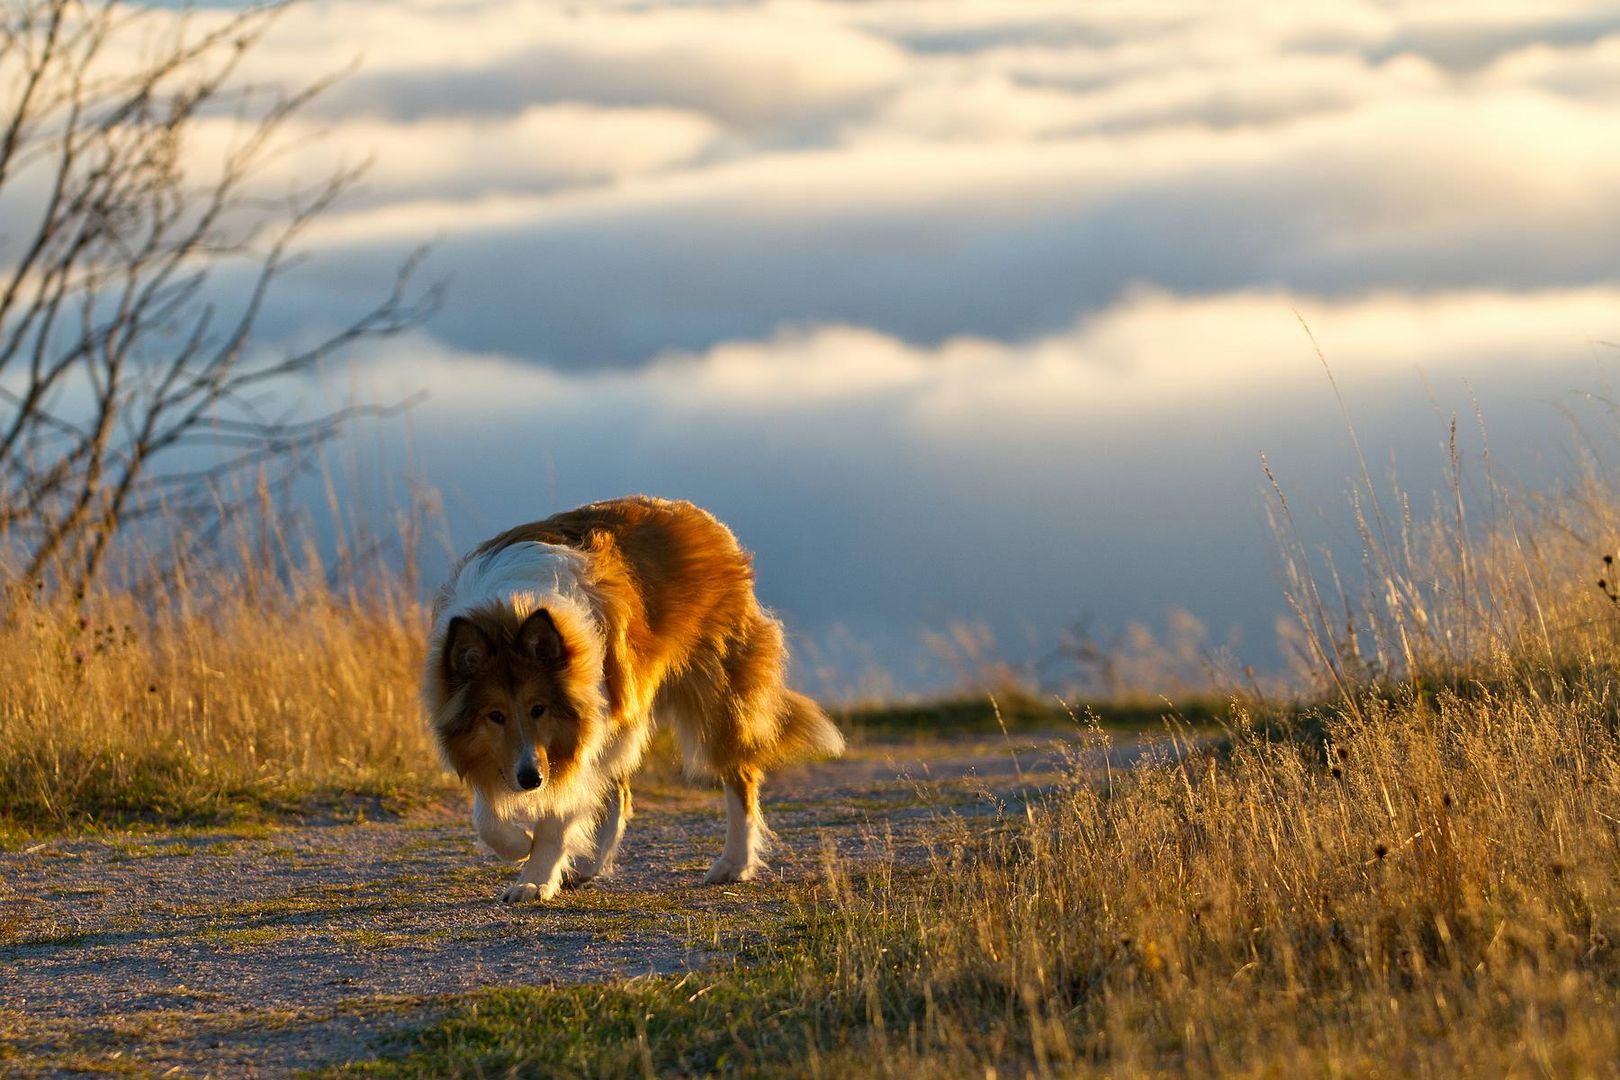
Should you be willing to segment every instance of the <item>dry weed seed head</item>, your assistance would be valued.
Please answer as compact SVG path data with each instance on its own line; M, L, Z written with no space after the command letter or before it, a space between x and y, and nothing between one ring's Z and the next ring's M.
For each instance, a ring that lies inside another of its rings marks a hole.
M1601 557L1606 573L1596 581L1597 586L1607 600L1615 606L1620 606L1620 588L1612 579L1609 572L1614 568L1614 554L1605 554Z

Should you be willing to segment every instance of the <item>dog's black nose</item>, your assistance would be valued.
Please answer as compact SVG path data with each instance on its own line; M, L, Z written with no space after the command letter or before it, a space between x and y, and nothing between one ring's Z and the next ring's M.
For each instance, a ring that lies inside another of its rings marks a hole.
M517 772L517 780L523 790L533 790L541 786L542 779L537 768L532 765L522 765Z

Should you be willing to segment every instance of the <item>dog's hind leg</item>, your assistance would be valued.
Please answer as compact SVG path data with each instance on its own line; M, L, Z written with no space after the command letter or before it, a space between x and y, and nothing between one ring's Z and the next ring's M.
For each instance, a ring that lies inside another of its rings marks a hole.
M564 883L568 886L581 885L595 878L608 876L612 872L617 849L632 815L632 797L628 778L620 777L614 790L609 793L603 812L596 825L593 857L582 866L570 872Z
M705 878L707 885L751 880L765 866L762 856L771 838L759 811L758 791L762 775L759 769L743 766L724 779L724 790L727 813L727 832L722 854L711 866Z
M514 903L537 899L548 900L554 898L560 889L571 860L582 848L589 821L589 814L560 815L552 813L543 815L535 822L531 852L517 879L503 890L501 900Z

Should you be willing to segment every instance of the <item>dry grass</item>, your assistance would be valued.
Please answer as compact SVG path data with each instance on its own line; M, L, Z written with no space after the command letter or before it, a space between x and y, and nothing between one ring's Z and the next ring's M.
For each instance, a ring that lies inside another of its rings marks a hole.
M0 821L15 831L144 821L217 821L309 806L310 800L353 795L392 797L415 795L445 781L422 725L416 695L424 617L400 587L346 593L329 588L321 571L275 574L239 568L175 587L158 601L137 602L130 594L110 590L74 603L15 598L0 633Z
M1551 702L1503 691L1434 702L1369 703L1330 722L1331 754L1241 731L1224 760L1148 766L1110 790L1077 783L1037 803L1012 827L989 837L966 825L921 878L891 889L832 873L830 891L808 913L831 949L823 973L847 1003L864 1003L864 1034L832 1049L833 1058L891 1075L1104 1071L1117 1074L1416 1075L1502 1074L1615 1075L1620 1057L1620 956L1620 773L1611 690L1593 687Z

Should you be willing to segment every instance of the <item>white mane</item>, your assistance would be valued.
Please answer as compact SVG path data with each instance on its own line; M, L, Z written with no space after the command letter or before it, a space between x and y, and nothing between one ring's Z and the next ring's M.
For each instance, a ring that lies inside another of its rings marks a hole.
M433 627L433 642L441 642L451 619L475 609L506 607L520 620L542 606L557 616L575 616L579 625L600 633L591 603L585 589L586 559L581 553L565 546L531 541L520 541L461 562L440 594Z

